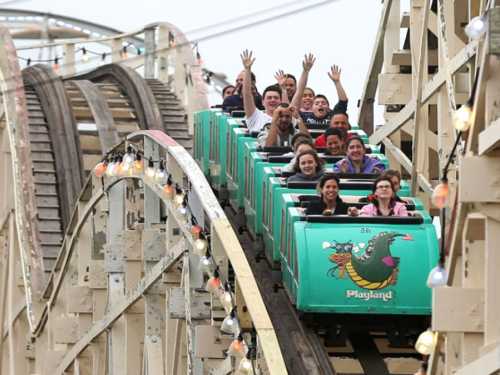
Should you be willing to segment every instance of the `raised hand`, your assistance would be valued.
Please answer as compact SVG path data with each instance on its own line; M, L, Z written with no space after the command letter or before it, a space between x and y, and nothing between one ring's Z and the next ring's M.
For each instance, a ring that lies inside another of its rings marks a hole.
M333 65L331 68L330 72L328 72L328 75L330 79L334 82L336 82L340 81L341 71L341 70L338 65Z
M255 60L254 56L253 58L253 53L252 51L244 50L240 55L244 68L248 70L251 70L251 68Z
M307 72L309 72L313 66L315 62L316 59L313 54L309 53L309 54L304 55L304 59L302 64L303 66L303 70Z
M286 80L286 76L283 70L278 70L274 75L274 77L276 80L279 86L282 87L285 85Z
M289 109L292 117L298 119L299 117L299 112L298 112L296 107L292 106L289 106Z

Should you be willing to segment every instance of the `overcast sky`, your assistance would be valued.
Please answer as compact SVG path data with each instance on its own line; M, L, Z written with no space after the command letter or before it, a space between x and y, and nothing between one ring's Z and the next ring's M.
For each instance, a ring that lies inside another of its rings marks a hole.
M242 68L239 53L246 48L253 50L257 59L254 65L259 90L274 82L273 74L278 68L299 76L301 71L301 63L304 53L311 52L318 57L310 76L309 85L318 93L323 93L334 103L337 99L334 87L326 74L331 64L336 64L342 67L342 80L350 100L349 109L352 120L357 118L357 101L360 97L367 71L382 7L380 0L339 0L292 16L276 19L271 22L201 42L199 48L206 67L212 70L226 73L230 82ZM184 31L188 31L272 7L283 5L283 9L277 9L274 13L294 9L286 6L292 0L254 0L250 1L232 0L195 1L191 0L175 1L145 0L141 1L53 0L34 0L13 4L12 7L49 12L84 19L126 31L136 30L151 22L167 21L176 25ZM232 25L223 25L216 29L207 30L196 35L206 35L228 28ZM307 5L307 0L298 5Z

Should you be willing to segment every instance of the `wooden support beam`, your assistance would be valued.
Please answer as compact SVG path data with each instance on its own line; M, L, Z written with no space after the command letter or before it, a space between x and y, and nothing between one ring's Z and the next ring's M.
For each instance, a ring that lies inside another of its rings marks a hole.
M379 144L382 140L384 138L389 136L401 128L409 120L413 118L416 106L415 100L413 97L392 121L386 124L370 136L370 143ZM455 57L450 60L450 70L451 74L454 74L475 55L478 45L477 41L473 41L463 48ZM437 72L422 89L422 103L426 103L431 97L446 81L446 76L444 72Z
M66 370L74 360L97 336L101 334L117 320L134 303L160 278L163 273L175 264L184 251L185 245L182 240L173 248L171 253L162 258L154 267L150 272L143 277L137 287L124 298L113 305L101 320L95 323L92 327L65 355L55 372L58 375L63 375Z
M459 287L442 287L433 289L433 306L432 329L441 332L481 332L484 328L484 289L470 288L466 289Z
M460 174L468 177L459 180L459 200L466 203L481 202L493 202L500 203L500 181L497 179L500 174L500 165L497 157L485 157L470 156L462 158L461 165ZM477 182L481 180L481 187L479 190Z
M493 151L497 150L500 146L500 119L497 119L486 128L486 129L479 133L478 153L480 156L485 155Z
M493 350L482 356L476 360L464 366L456 371L453 375L464 375L479 374L492 375L497 374L500 369L500 347L498 347Z
M378 76L382 69L383 61L383 47L384 35L388 20L392 4L392 0L385 0L383 4L382 12L375 40L375 44L370 61L367 77L365 81L361 97L358 115L358 125L368 134L372 134L373 130L373 107L378 81ZM368 114L371 114L368 118Z

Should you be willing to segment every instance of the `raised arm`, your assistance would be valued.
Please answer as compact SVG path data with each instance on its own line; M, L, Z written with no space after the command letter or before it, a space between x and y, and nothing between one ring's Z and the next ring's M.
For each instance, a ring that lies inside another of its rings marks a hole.
M340 80L341 74L341 70L337 65L333 65L328 73L329 78L332 80L335 85L339 101L343 101L347 102L348 98L346 93L342 85Z
M304 90L307 84L308 79L308 75L315 61L315 58L313 54L309 53L304 56L303 64L303 70L298 82L296 91L294 95L290 104L296 108L301 108L301 103L303 95Z
M288 95L286 89L285 82L286 84L286 76L283 70L278 70L275 74L274 76L277 82L277 83L281 89L282 94L281 97L281 102L284 103L289 103Z
M310 134L309 130L304 123L301 117L297 108L292 106L291 108L290 106L290 111L292 115L292 118L295 119L296 122L298 126L298 130L303 133Z
M256 109L255 99L252 92L251 69L255 59L252 55L252 51L244 50L240 56L243 64L245 73L243 82L242 93L245 114L247 118L253 115Z

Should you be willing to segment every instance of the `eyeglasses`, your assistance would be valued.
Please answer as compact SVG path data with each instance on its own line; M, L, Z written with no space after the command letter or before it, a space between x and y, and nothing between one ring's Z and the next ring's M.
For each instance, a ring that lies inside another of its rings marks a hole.
M378 189L390 189L393 187L390 185L379 185L375 188Z

